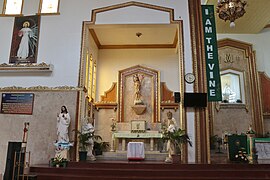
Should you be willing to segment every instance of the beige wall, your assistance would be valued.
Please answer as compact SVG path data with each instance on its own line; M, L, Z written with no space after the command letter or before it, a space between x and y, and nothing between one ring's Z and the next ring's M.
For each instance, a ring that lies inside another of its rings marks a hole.
M54 149L53 142L57 139L56 130L56 115L60 112L60 108L62 105L66 105L70 114L71 118L71 122L69 134L70 139L74 141L73 134L71 131L75 126L76 111L77 91L53 91L45 92L39 91L37 92L24 92L27 93L34 93L34 99L33 114L31 115L0 114L0 150L1 154L0 159L0 173L4 173L8 143L10 141L22 142L24 123L26 122L30 122L28 137L27 150L31 152L31 164L47 164L50 158L54 157Z
M156 70L160 71L160 82L166 82L168 88L173 91L179 91L179 64L178 55L175 49L120 49L118 50L100 50L99 53L97 79L98 82L102 82L97 85L97 96L98 94L97 100L100 100L100 96L112 86L112 82L118 82L118 71L132 66L139 65L145 66Z

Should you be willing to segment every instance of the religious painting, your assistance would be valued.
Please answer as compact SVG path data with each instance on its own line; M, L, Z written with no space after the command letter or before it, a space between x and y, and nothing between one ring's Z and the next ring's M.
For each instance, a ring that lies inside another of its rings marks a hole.
M36 15L35 16L31 16L15 17L13 32L11 47L9 62L10 63L20 64L21 63L36 63L37 61L38 44L39 36L40 16Z

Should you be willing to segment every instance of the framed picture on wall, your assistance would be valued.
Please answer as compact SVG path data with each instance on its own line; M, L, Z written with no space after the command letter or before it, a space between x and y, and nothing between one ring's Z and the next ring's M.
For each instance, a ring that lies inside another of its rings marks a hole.
M22 63L36 63L37 61L38 46L39 34L40 20L40 16L36 15L35 16L31 16L15 17L13 31L9 63L13 63L17 64Z
M131 132L134 133L141 133L145 132L146 128L146 121L144 120L132 120L131 123Z

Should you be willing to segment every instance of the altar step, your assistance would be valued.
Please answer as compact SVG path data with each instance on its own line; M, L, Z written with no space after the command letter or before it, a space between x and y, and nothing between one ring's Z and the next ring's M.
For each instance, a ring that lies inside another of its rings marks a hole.
M32 166L29 173L37 175L37 180L85 180L89 179L108 180L130 180L134 179L139 180L175 180L173 179L194 180L226 180L230 179L235 180L261 180L270 179L270 164L255 165L241 164L169 164L153 162L127 162L129 161L121 162L116 162L108 161L106 162L69 162L68 167L64 168L60 168L41 166Z
M98 160L102 160L102 161L106 160L115 161L123 161L127 160L127 151L118 151L114 152L103 152L103 154L95 157ZM162 153L158 151L146 151L145 154L145 161L155 161L164 162L166 158L168 155L168 153ZM90 160L90 158L87 159Z

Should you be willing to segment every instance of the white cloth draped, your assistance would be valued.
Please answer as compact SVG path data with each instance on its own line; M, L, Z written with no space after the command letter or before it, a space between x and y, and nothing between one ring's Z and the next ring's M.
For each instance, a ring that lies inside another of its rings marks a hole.
M142 142L130 142L128 143L127 154L127 158L130 159L143 159L145 158L145 154L144 143Z

